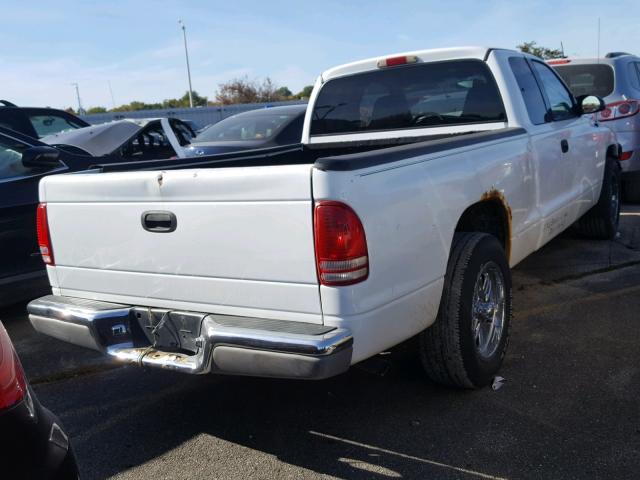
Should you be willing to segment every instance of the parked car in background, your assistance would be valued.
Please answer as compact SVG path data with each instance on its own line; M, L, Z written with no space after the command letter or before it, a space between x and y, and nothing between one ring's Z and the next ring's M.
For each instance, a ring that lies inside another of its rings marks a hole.
M78 471L75 458L69 439L57 417L41 405L28 383L25 373L5 328L0 321L0 477L7 480L70 480L78 478Z
M45 136L61 132L72 130L89 126L90 124L74 115L64 111L50 108L22 107L17 106L5 100L0 100L0 127L5 127L29 136L36 138L41 138Z
M39 252L36 236L36 209L38 202L38 185L43 176L85 170L97 163L105 164L123 162L120 156L103 156L99 158L92 157L85 154L79 155L74 147L54 148L34 138L0 126L0 247L0 305L36 297L50 291L43 263L37 252Z
M179 119L155 118L153 119L124 119L97 125L93 125L80 129L49 135L41 138L41 142L78 154L90 155L94 157L109 156L119 157L123 161L130 161L172 158L182 158L188 156L187 147L195 136L195 133L188 124Z
M273 147L300 143L301 139L306 105L291 105L253 110L234 115L208 127L197 135L187 149L187 156L194 156L207 155L244 150Z
M636 203L640 202L640 117L638 113L640 109L640 57L622 52L612 52L601 58L572 58L549 60L548 62L560 75L576 97L591 94L601 95L607 105L605 109L597 114L597 120L614 131L623 150L620 159L622 170L623 193L626 200Z
M138 172L92 173L47 177L40 183L39 238L53 293L27 305L35 330L139 366L177 370L189 374L218 373L272 377L319 379L339 374L355 364L419 334L420 359L428 376L438 383L471 389L489 384L501 365L508 345L512 293L510 269L573 224L587 237L614 239L619 221L619 149L614 132L585 116L605 108L602 99L589 95L578 102L553 70L539 58L511 50L471 47L419 51L367 59L327 70L318 77L306 111L301 143L292 147L268 148L177 161L137 162ZM234 139L246 141L242 126L233 132Z

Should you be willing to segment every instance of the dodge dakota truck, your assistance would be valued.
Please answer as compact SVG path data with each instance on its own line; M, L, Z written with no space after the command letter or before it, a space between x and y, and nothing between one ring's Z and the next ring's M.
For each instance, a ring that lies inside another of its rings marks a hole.
M139 162L136 171L119 171L116 164L92 172L48 177L41 181L37 231L53 294L30 302L29 318L36 331L104 353L124 362L194 374L215 373L318 380L344 372L352 365L418 335L419 355L428 377L439 383L465 388L487 386L499 369L507 348L512 310L510 268L570 226L590 237L609 239L616 234L619 215L619 146L612 131L597 124L594 113L603 109L603 100L593 96L574 98L557 74L538 57L503 49L473 47L419 51L369 59L329 69L317 79L309 102L300 145L181 160Z

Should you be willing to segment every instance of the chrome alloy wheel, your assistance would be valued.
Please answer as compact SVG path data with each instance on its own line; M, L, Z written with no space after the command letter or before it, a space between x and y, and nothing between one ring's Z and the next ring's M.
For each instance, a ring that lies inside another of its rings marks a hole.
M484 358L489 358L494 355L501 341L505 322L506 302L504 277L496 262L490 261L482 265L476 279L472 304L472 320L471 325L474 345L478 354Z

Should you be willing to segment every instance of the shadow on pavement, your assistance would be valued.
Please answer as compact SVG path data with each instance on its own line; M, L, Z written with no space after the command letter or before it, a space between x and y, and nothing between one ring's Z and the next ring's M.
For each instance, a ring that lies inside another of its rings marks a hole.
M591 267L638 261L640 254L626 236L611 244L605 254L601 245L563 235L514 270L516 307L509 352L501 373L507 380L500 390L456 391L428 383L408 343L356 367L339 377L318 383L214 376L190 377L163 371L144 371L131 367L35 386L41 401L59 415L71 433L84 478L311 478L320 474L349 479L419 478L424 479L474 478L635 478L640 464L640 316L640 267L632 266L582 278L586 259ZM75 357L81 349L73 349L56 353L60 357ZM633 227L640 222L640 216L623 220Z

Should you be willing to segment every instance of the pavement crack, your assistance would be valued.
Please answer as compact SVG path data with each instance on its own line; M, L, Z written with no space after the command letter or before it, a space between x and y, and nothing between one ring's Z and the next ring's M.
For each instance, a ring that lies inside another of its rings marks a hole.
M587 271L574 274L566 275L554 279L546 280L541 280L537 282L524 285L520 285L517 289L518 291L522 291L532 287L543 285L547 286L560 284L566 282L585 278L596 275L615 271L635 266L640 265L640 260L636 260L632 261L616 264L611 264L607 266Z
M28 382L32 385L38 385L55 383L78 377L96 374L124 367L124 365L119 364L100 364L96 365L87 366L56 372L51 374L33 378Z
M579 279L599 274L604 273L615 271L634 266L640 265L640 260L631 261L617 264L611 264L606 267L604 267L584 272L563 276L556 279L551 280L549 283L553 284L562 283L567 281Z

